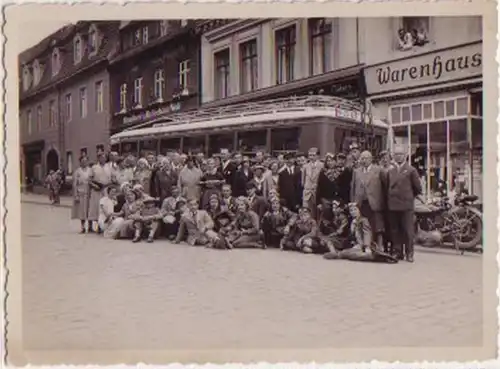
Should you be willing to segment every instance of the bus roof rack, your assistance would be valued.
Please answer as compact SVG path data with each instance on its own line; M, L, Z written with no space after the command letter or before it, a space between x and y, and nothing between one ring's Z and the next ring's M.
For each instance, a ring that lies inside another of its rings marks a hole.
M275 111L288 111L296 109L299 111L309 107L322 108L331 108L336 107L342 110L362 113L363 107L360 103L334 96L318 95L308 95L306 96L294 96L283 98L252 102L229 105L210 108L200 108L195 110L171 114L162 117L158 117L144 124L151 124L156 127L186 123L191 122L223 119L227 119L233 117L242 117L252 115L263 114ZM136 126L131 129L140 128Z

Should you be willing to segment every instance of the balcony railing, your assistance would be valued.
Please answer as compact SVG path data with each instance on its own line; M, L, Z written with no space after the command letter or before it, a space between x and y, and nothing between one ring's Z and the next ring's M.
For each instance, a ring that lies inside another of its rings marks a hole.
M170 114L164 117L159 117L142 125L151 124L155 127L167 126L185 123L192 123L201 121L205 121L236 118L264 114L270 114L279 112L304 111L313 109L316 110L327 110L336 109L340 116L344 116L351 119L360 120L362 115L363 108L361 104L334 96L311 95L307 96L290 97L257 102L243 103L226 106L203 109L203 108L193 111ZM138 129L137 125L129 129Z

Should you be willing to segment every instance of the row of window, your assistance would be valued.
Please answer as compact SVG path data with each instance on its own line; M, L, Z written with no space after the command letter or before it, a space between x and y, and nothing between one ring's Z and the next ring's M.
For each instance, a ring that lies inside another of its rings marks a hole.
M394 106L390 107L391 124L398 124L417 123L431 121L441 120L445 118L458 118L467 116L468 112L469 97L459 97L442 100L437 100L432 102L409 104ZM474 116L482 116L480 97L476 94L473 94L470 99L471 114Z
M332 24L330 20L322 19L311 19L308 24L309 34L310 75L318 75L329 71L332 67ZM295 79L295 66L297 55L296 47L297 37L297 29L296 24L282 29L276 30L274 35L276 64L275 68L276 84L281 84L289 82ZM240 81L239 81L240 93L245 93L259 88L258 77L258 49L257 38L239 44ZM227 48L214 53L214 82L215 98L224 98L230 95L231 61L230 49Z
M104 97L103 82L99 81L94 84L94 108L96 113L100 113L104 111ZM78 104L78 112L80 118L86 118L88 111L88 100L87 87L82 87L79 89ZM72 93L67 93L64 98L64 105L63 109L65 122L68 122L72 120L73 116L73 102ZM55 100L51 100L49 103L49 112L48 127L51 128L57 125L57 109ZM38 132L42 131L43 123L43 110L42 105L38 105L36 109L36 118L35 125ZM34 129L33 118L33 113L30 108L26 113L26 122L28 135L32 134Z
M133 97L132 102L133 106L130 108L139 109L150 103L158 103L166 100L165 91L165 70L160 68L154 71L153 95L150 101L146 101L144 91L143 76L134 79L133 86ZM189 84L190 66L190 60L184 60L178 64L178 86L181 91L188 88ZM120 100L119 104L120 112L125 112L129 109L128 102L128 96L129 88L127 83L123 83L120 87Z
M130 48L148 44L151 38L162 37L168 34L172 22L176 22L171 20L162 20L154 24L157 28L152 30L152 36L150 33L150 25L148 24L140 26L126 33L122 34L121 39L121 45L122 51ZM185 27L188 23L188 20L181 20L180 23L181 27Z
M88 51L90 57L96 54L100 45L100 39L97 27L91 24L86 40L85 41L81 34L76 35L73 40L73 62L75 66L83 60L84 52ZM26 91L32 87L36 87L40 82L46 69L38 59L33 62L31 67L28 65L24 66L22 80L23 90ZM54 78L60 71L62 66L62 57L60 49L56 47L52 52L50 60L51 73Z

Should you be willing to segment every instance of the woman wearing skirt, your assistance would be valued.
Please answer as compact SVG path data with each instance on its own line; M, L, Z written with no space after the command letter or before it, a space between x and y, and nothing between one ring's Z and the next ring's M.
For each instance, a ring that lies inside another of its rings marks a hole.
M80 157L80 167L75 172L73 176L73 194L72 215L72 219L80 219L81 227L80 233L84 233L92 228L91 222L88 221L88 216L90 193L90 189L89 184L92 172L89 166L88 158L85 156Z

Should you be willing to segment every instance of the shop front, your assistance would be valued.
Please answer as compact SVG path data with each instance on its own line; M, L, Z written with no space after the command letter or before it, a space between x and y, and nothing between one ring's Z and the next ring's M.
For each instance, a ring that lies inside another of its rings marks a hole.
M389 145L400 144L407 146L410 163L419 171L426 197L430 198L442 182L448 190L468 189L469 193L477 195L482 203L483 193L482 189L483 119L482 94L482 41L475 42L366 67L365 74L368 98L376 115L385 119L389 124Z

